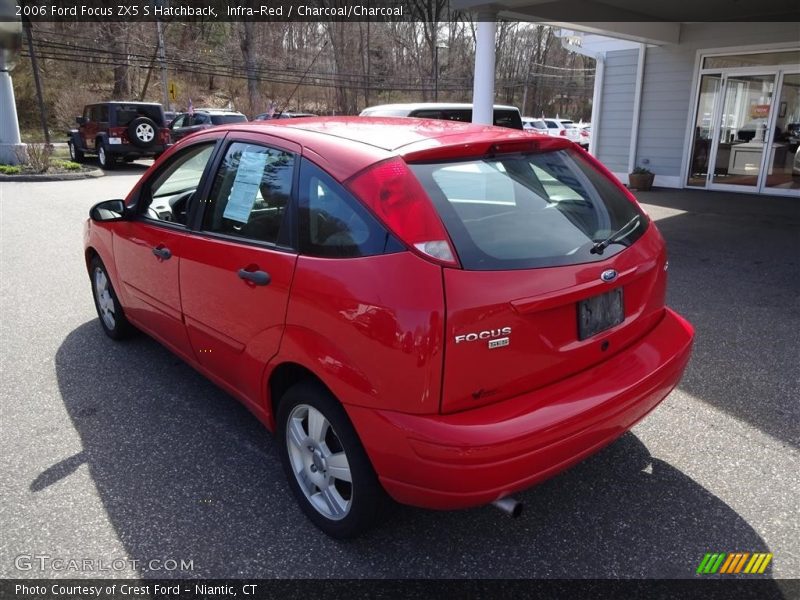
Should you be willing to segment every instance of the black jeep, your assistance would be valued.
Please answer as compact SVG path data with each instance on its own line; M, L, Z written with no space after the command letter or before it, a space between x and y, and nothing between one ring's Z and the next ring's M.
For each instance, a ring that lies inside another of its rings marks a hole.
M105 169L113 169L119 160L131 161L143 157L157 157L167 149L170 144L169 130L165 126L165 118L162 104L127 101L113 101L88 105L84 108L83 115L76 118L79 128L70 130L68 141L71 160L82 163L86 154L96 154L101 167Z

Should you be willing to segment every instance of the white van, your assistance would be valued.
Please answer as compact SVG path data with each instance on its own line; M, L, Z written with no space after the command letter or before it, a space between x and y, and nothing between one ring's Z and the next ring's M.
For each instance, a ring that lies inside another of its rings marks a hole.
M466 122L472 122L472 104L446 103L409 103L405 104L390 104L368 107L361 112L359 116L384 117L407 117L426 118ZM523 129L521 116L518 108L504 105L493 105L494 112L493 125L516 129Z

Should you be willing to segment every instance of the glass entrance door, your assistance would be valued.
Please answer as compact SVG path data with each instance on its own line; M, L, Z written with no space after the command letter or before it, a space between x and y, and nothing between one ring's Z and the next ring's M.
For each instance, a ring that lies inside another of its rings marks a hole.
M712 121L714 127L708 171L709 177L707 187L724 189L733 186L743 190L749 188L756 192L764 178L764 172L771 170L776 150L773 143L774 133L768 130L775 87L776 74L727 74L723 76L721 100L716 103L715 115Z
M778 91L776 105L773 110L774 136L771 142L771 157L767 164L767 172L763 188L773 194L800 196L800 154L797 149L800 144L800 73L783 73Z

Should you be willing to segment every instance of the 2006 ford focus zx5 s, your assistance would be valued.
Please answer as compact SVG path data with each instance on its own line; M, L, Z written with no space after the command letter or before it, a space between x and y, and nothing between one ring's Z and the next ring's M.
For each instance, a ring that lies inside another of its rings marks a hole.
M498 502L562 470L612 442L655 407L677 385L691 353L693 327L664 305L668 262L662 237L630 193L598 162L570 141L513 130L430 120L353 117L242 124L213 129L185 138L152 165L126 199L96 204L85 228L85 256L100 322L107 335L119 340L137 328L152 336L247 406L274 434L291 489L305 513L320 529L335 537L354 537L375 522L386 499L441 510Z

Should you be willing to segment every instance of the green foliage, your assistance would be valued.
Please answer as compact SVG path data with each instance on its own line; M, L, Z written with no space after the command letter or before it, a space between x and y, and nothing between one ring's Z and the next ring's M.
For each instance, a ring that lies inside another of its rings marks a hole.
M81 164L67 160L62 160L56 159L51 161L51 165L53 168L65 170L70 171L79 171L81 168Z
M636 166L631 173L632 174L654 174L649 169L645 168L646 167Z
M22 169L18 166L6 165L0 165L0 174L9 175L15 175L20 173Z

